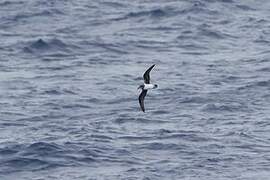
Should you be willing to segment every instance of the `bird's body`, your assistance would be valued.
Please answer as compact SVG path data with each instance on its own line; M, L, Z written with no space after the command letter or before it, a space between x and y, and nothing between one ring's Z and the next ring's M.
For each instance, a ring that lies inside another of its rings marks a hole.
M158 87L154 84L144 84L144 85L143 89L145 90L154 89Z
M144 99L146 95L148 90L157 88L159 86L155 84L151 84L150 81L150 76L149 74L152 69L155 65L152 65L151 67L147 69L147 70L144 74L143 76L144 80L144 84L139 86L138 89L142 89L141 94L139 96L139 103L141 108L143 112L145 112L144 103Z

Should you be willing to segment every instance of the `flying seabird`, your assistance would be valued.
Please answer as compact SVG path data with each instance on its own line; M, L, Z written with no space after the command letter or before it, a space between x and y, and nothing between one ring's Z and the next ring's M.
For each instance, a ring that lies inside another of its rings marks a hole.
M147 90L152 89L154 89L158 87L158 85L156 84L151 84L150 81L150 75L149 75L151 70L152 70L155 65L155 64L153 65L145 71L144 75L143 76L144 80L144 84L139 86L138 89L142 89L141 94L139 96L139 103L142 111L145 112L144 103L144 99L147 93Z

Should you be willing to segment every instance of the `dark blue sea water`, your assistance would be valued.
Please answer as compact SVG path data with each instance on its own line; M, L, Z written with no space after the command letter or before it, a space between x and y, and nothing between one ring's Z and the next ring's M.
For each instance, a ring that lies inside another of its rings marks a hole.
M240 0L99 0L0 0L0 180L158 180L162 179L183 180L266 180L270 178L270 1ZM153 64L157 64L151 73L152 82L158 84L159 88L149 92L145 100L146 114L139 109L137 87L143 82L142 73Z

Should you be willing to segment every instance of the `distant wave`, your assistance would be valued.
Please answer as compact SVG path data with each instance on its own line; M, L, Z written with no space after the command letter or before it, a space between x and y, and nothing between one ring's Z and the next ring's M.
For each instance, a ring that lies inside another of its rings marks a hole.
M270 80L262 80L260 81L256 81L245 84L247 85L243 85L239 87L238 86L238 90L244 91L245 90L253 90L251 89L256 90L258 88L268 88L270 85Z
M161 9L154 9L152 10L146 11L132 12L130 13L125 17L130 18L135 17L146 16L150 16L154 18L162 17L167 15L166 11L165 11Z
M210 103L212 104L208 103L210 104L205 105L203 108L204 111L211 112L220 112L225 111L229 112L246 111L248 110L248 108L242 104L234 103L226 104Z
M4 148L0 148L0 152L2 156L1 164L0 173L5 174L11 173L13 172L28 171L45 170L43 169L54 168L59 167L74 166L81 163L91 163L95 162L94 156L92 158L88 152L87 155L82 155L80 156L74 155L78 152L71 150L73 149L68 149L54 143L37 142L27 146L23 145L11 145Z
M4 7L5 6L16 5L20 4L24 4L24 1L4 1L0 3L0 6Z
M38 40L27 43L27 46L24 47L23 50L25 53L36 54L46 54L51 53L55 54L57 53L60 55L67 55L72 52L72 49L77 47L74 47L76 46L66 44L61 40L55 38L53 39L48 40L38 39Z
M136 18L148 16L151 18L160 18L168 15L167 12L161 9L152 9L154 10L145 11L131 12L126 15L123 17L116 18L113 20L123 20L132 18Z

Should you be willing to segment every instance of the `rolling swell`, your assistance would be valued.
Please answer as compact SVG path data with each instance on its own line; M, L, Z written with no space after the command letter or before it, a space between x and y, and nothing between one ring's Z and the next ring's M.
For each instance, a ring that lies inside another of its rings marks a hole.
M60 40L56 39L53 39L46 41L42 39L39 39L33 42L29 43L29 45L25 46L23 49L24 52L32 54L52 53L58 53L56 52L65 53L70 53L71 51L69 47L64 43Z
M91 157L93 154L80 151L80 153L75 151L71 148L66 148L62 145L60 145L53 143L37 142L27 146L23 145L10 145L4 148L1 148L0 152L2 157L1 160L2 161L1 166L1 173L6 174L13 173L19 171L36 171L48 169L53 168L72 166L76 166L80 164L86 164L93 163L96 161L95 158ZM79 153L79 156L75 155Z

